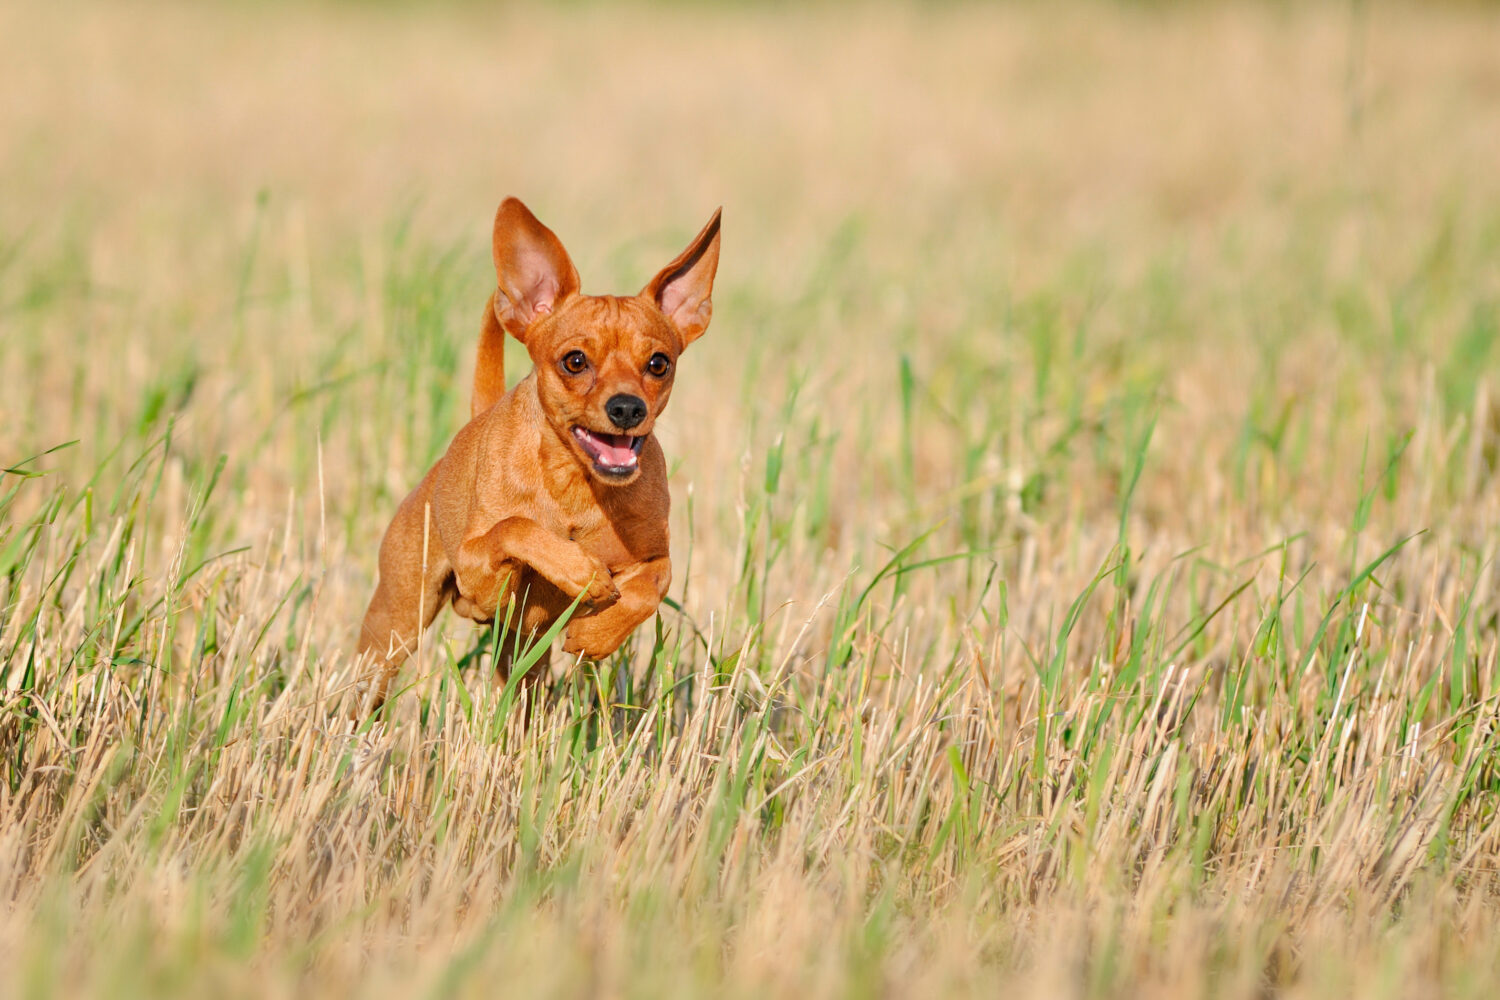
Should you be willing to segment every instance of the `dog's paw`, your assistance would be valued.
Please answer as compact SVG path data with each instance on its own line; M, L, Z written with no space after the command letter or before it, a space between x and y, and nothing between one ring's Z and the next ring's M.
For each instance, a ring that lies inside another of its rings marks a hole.
M612 605L619 600L620 594L612 575L602 562L595 561L595 567L591 573L587 585L580 590L580 611L586 613L594 613Z
M615 634L615 630L604 627L598 619L591 617L574 618L566 629L562 646L564 653L594 660L601 660L613 653L623 640Z

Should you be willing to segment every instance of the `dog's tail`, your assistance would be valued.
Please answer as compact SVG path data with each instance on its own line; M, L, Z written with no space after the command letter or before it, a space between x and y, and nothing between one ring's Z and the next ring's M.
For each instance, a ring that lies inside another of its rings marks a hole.
M506 392L504 355L506 334L497 317L495 296L500 294L497 289L488 300L483 317L474 378L471 405L471 419L489 410Z

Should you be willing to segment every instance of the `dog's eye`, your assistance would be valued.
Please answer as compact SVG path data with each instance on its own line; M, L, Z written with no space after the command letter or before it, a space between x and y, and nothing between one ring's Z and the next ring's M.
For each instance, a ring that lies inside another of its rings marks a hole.
M671 365L670 359L665 355L661 353L655 353L648 361L646 366L648 373L658 378L663 377L667 374L670 369Z
M565 355L561 362L563 370L570 374L578 374L584 371L588 366L588 361L586 356L582 351L574 350Z

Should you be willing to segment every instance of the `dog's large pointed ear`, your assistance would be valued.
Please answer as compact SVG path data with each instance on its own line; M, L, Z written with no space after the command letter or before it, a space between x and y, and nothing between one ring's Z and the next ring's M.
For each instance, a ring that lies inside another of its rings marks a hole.
M684 347L695 340L708 328L712 313L711 294L719 259L721 210L716 210L712 218L684 252L669 264L649 282L641 294L655 303L675 326L683 338Z
M579 291L580 284L578 272L558 237L535 217L520 200L509 196L499 206L494 223L492 250L500 294L495 301L495 314L506 330L524 343L526 331L538 316L551 312L558 303Z

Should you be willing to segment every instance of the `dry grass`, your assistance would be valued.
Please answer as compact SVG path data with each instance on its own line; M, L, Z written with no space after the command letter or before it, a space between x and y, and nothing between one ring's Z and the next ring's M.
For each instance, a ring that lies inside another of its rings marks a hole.
M1487 996L1500 973L1497 656L1500 465L1500 18L1487 8L1352 7L801 9L261 8L68 4L0 9L0 381L0 761L0 991L22 995L580 995ZM633 290L723 202L727 229L714 329L686 358L663 436L673 468L677 604L612 662L559 674L531 726L484 670L485 638L449 618L410 667L391 716L351 733L338 719L384 519L463 419L476 316L488 289L486 223L502 194L519 193L565 238L592 290Z

